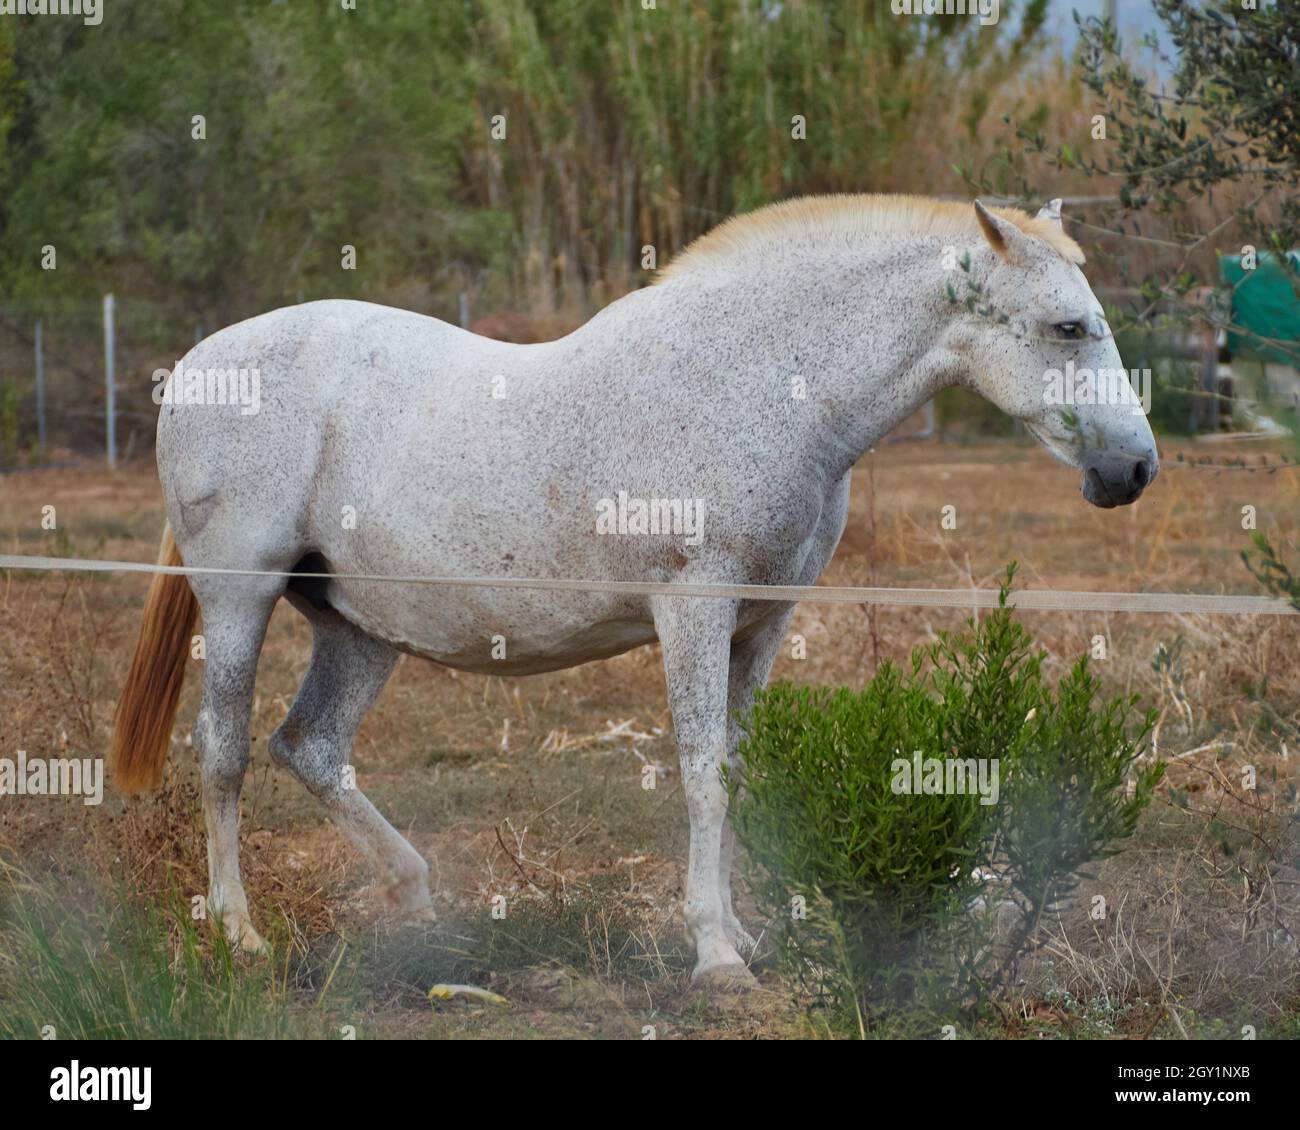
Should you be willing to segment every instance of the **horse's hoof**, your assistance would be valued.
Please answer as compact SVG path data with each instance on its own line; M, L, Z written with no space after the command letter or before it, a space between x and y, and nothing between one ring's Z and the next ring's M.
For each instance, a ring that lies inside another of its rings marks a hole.
M378 886L376 890L380 904L403 920L420 921L434 921L432 901L429 889L429 870L427 864L417 856L410 863L396 868L387 881Z
M402 921L413 922L432 922L436 920L426 875L421 874L385 885L378 890L379 902L382 908Z
M437 915L431 901L426 901L421 904L404 907L398 911L403 922L413 924L426 924L431 925L437 923Z
M262 955L269 952L269 947L247 918L240 917L233 922L226 922L226 936L231 946L245 953L253 955Z
M757 986L757 980L745 963L737 961L705 966L697 966L692 974L692 984L711 993L738 993L745 992Z

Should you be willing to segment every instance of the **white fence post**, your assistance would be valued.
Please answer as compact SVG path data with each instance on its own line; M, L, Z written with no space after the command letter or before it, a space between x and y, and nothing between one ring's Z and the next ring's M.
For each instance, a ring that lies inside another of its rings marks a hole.
M117 463L115 423L115 336L114 317L115 303L113 294L105 294L103 301L103 314L106 384L106 414L107 460L110 468L115 468Z

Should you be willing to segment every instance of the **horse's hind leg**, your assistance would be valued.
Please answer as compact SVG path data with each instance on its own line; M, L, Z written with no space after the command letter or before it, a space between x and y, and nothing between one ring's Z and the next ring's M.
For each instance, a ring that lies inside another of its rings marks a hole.
M230 941L248 951L260 951L265 945L252 924L240 874L238 852L238 802L249 754L249 725L257 664L270 614L284 586L278 579L195 578L194 584L202 611L205 650L202 701L195 729L206 827L209 870L208 911L221 922Z
M314 635L312 655L307 675L287 716L270 740L271 757L293 773L324 804L330 816L367 859L392 902L403 912L432 916L427 863L360 792L347 769L354 738L364 716L387 681L399 654L390 646L365 634L331 609L310 607L299 596L290 598L312 620Z

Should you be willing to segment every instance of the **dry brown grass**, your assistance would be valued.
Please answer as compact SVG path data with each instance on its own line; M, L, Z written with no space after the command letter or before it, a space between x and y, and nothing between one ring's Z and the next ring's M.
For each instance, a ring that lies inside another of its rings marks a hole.
M442 932L413 938L379 920L358 861L298 784L268 762L264 742L286 711L309 656L306 624L285 605L271 621L253 714L253 762L243 797L242 862L255 916L306 956L349 936L365 970L374 1024L389 1035L634 1035L648 1022L665 1035L774 1035L812 1032L775 971L763 971L764 992L747 1003L705 1004L685 988L689 962L678 922L685 825L657 651L647 648L601 664L507 683L405 659L360 733L355 756L360 786L430 861ZM1295 841L1278 823L1297 775L1283 743L1297 744L1300 680L1291 620L1024 612L1057 674L1102 635L1109 657L1096 665L1113 691L1135 691L1163 713L1158 750L1171 761L1167 783L1131 849L1107 864L1050 923L1004 1011L1000 1034L1195 1035L1254 1022L1262 1034L1296 1020L1299 921ZM855 491L850 524L826 583L927 586L994 585L1012 558L1025 586L1103 590L1256 591L1240 561L1242 505L1252 504L1277 541L1294 539L1300 475L1179 470L1166 442L1162 475L1141 503L1122 511L1095 511L1080 500L1075 475L1027 445L889 445L874 456L876 545L872 551L865 481ZM147 584L141 577L7 573L0 582L0 755L102 754ZM198 687L193 674L186 682L165 788L157 797L99 807L0 798L0 839L33 875L125 880L132 890L203 893L206 868L190 738ZM0 478L0 543L6 551L150 560L163 520L153 468L139 463L110 476L98 465ZM873 658L866 611L852 606L802 605L791 630L807 638L808 658L779 657L776 677L820 683L857 683L871 676ZM881 656L897 658L963 621L961 611L884 608L875 615ZM430 1018L420 989L448 971L475 974L505 989L517 1006L502 1016L451 1004ZM1151 667L1156 645L1184 640L1177 672L1163 677ZM506 932L485 926L488 900L503 893L514 908ZM655 793L639 788L647 760L667 770ZM57 506L58 532L40 530L41 506ZM1094 894L1104 895L1109 913L1099 922L1087 914ZM942 506L956 506L958 529L940 529ZM1241 768L1255 766L1259 788L1241 789Z

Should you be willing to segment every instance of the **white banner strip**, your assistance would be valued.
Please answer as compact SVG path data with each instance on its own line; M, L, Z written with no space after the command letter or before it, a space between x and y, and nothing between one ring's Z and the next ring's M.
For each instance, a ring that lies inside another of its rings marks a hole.
M999 594L993 590L658 583L535 578L477 578L325 573L307 573L159 565L150 563L0 554L0 570L73 571L247 577L277 577L484 588L511 588L557 591L819 603L840 603L977 609L997 608ZM1285 599L1267 596L1024 590L1012 590L1007 602L1018 609L1083 612L1220 615L1294 615L1298 611Z

